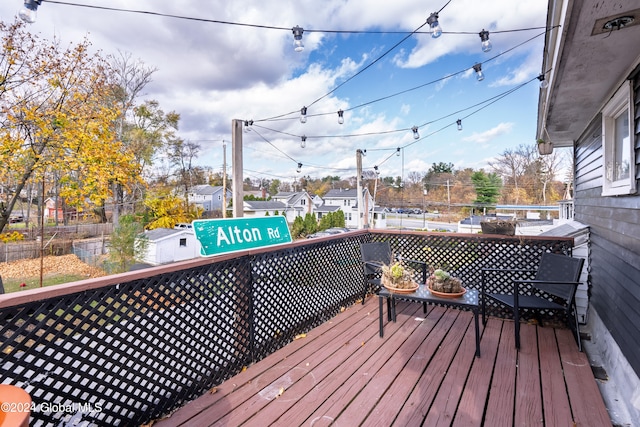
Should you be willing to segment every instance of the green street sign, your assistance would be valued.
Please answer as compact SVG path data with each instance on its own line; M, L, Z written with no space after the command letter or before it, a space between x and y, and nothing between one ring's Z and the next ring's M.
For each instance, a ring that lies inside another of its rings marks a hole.
M202 247L201 252L202 256L210 256L243 250L288 243L292 241L285 217L281 216L273 216L274 217L241 218L198 220L193 220L193 227L195 235Z

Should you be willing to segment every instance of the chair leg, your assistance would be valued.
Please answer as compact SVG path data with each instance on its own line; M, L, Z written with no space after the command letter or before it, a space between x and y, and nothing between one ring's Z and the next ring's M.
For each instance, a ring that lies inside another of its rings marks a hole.
M515 306L514 311L514 318L515 340L515 345L518 350L520 347L520 325L519 308Z
M573 315L573 324L575 336L578 346L580 352L582 352L582 348L581 341L579 326L576 306L573 303L572 307Z

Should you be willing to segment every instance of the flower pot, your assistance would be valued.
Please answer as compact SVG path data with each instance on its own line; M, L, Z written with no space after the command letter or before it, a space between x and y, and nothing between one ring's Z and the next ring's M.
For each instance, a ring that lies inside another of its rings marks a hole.
M553 150L553 144L550 140L549 142L539 142L538 145L538 150L540 155L547 155L552 154Z

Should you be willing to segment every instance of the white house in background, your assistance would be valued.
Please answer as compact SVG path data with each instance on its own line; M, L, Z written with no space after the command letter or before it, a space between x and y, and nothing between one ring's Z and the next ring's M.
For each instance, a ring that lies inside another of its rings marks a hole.
M359 224L358 221L357 189L332 189L323 196L324 204L320 209L331 211L331 209L337 208L343 211L345 216L345 226L351 228L357 228ZM363 216L367 211L368 215L369 228L386 228L386 209L374 206L374 202L372 197L367 188L363 188L363 196L364 206L362 210Z
M162 228L145 231L144 234L148 241L147 249L143 259L139 261L153 265L158 265L191 259L198 258L201 252L201 247L199 242L196 238L193 229L187 228L174 229Z
M261 217L268 216L283 215L287 206L283 203L278 201L253 201L245 200L243 206L243 212L245 217Z
M188 194L189 200L190 202L194 203L200 207L206 212L222 210L223 206L223 198L224 192L222 186L213 186L206 184L204 185L199 185L193 186ZM226 202L228 206L232 199L232 192L227 189Z
M284 204L284 212L288 223L293 223L296 217L304 217L308 213L314 214L315 205L312 197L305 191L300 192L281 192L272 197L271 202L280 202ZM280 214L284 213L281 210Z

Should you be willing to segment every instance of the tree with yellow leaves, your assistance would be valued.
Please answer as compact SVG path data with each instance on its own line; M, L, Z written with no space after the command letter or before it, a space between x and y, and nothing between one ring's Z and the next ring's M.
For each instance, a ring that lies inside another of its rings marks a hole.
M100 206L111 194L111 183L116 182L125 187L140 182L139 172L132 155L115 136L115 124L119 111L109 94L114 84L110 81L112 74L109 64L97 54L90 54L88 41L64 49L56 41L49 43L29 34L20 22L8 25L0 21L3 54L0 58L0 163L4 165L0 172L0 184L5 185L5 199L0 207L0 232L4 229L17 200L27 183L49 183L57 176L58 194L69 207L81 208L88 200Z

